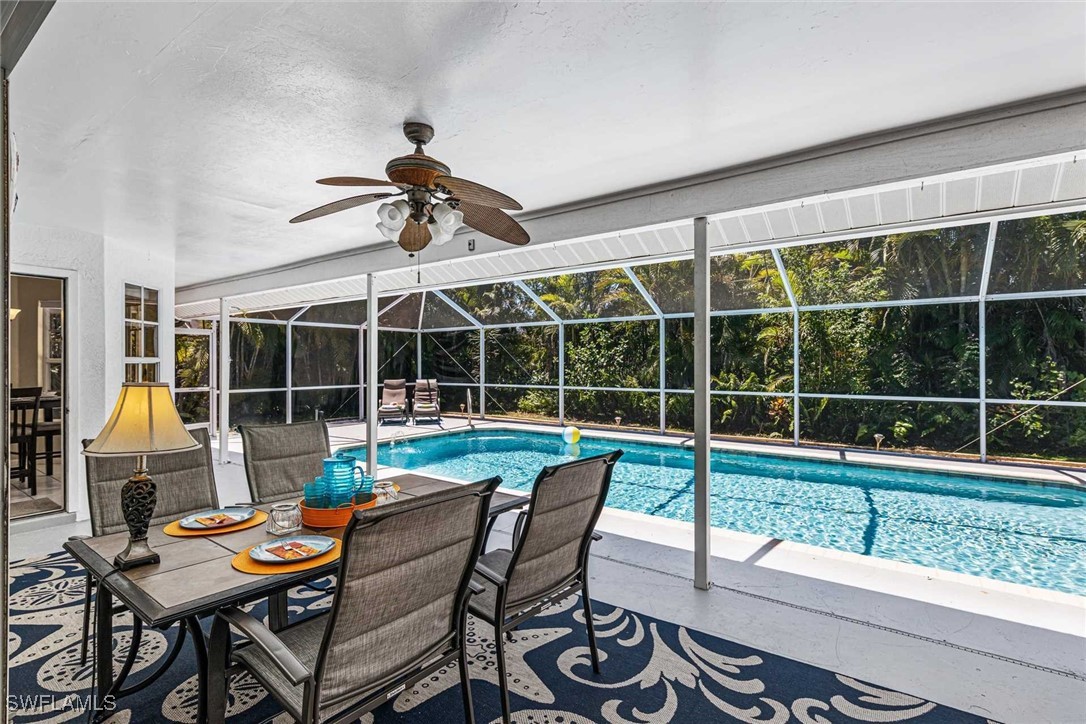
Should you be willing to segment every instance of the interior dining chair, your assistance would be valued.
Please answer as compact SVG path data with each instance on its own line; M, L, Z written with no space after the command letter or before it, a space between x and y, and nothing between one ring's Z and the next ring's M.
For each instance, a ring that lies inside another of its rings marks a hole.
M249 613L233 607L217 611L210 635L208 713L212 724L224 722L228 699L227 683L235 671L246 670L299 722L353 721L458 659L465 719L474 722L468 667L464 652L467 624L467 598L473 589L472 572L482 547L491 495L502 479L492 479L355 513L344 533L336 587L330 610L293 624L275 634ZM230 628L237 629L246 639L233 646Z
M32 497L37 495L37 482L36 451L39 421L39 413L42 387L17 388L13 386L10 390L10 424L9 445L14 445L16 449L17 464L9 466L9 475L11 479L16 479L27 483L29 493Z
M601 537L593 531L606 499L615 464L623 453L619 451L543 468L535 481L529 506L517 519L512 549L496 549L481 556L477 565L475 581L483 590L468 603L471 613L493 625L503 722L510 724L511 711L503 640L511 631L546 607L577 593L581 594L594 672L598 674L600 670L589 592L587 567L591 542Z
M205 428L189 430L201 447L191 450L146 457L148 473L155 482L157 500L150 526L163 525L188 515L220 507L215 481L209 433ZM106 457L84 456L87 476L92 536L98 536L129 531L121 509L121 488L131 477L137 461L135 456ZM88 573L86 577L80 657L82 665L87 661L92 594L95 579ZM86 439L82 441L84 448L93 441ZM183 642L184 635L177 637Z
M252 502L265 503L301 498L304 485L323 473L323 460L331 455L327 423L322 420L285 424L261 425L242 425L240 429L244 452L244 465Z

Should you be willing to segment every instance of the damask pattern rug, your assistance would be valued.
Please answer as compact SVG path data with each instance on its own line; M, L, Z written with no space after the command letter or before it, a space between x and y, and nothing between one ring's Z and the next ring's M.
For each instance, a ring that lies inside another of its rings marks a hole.
M627 610L594 603L603 674L593 675L580 601L574 598L552 607L516 631L516 642L507 647L515 721L537 724L662 724L666 722L743 722L820 724L862 722L984 722L966 713ZM10 582L10 651L12 708L17 722L57 722L85 720L92 675L91 664L79 665L84 580L80 566L64 553L12 563ZM196 709L195 661L190 642L185 642L180 655L164 676L143 691L117 701L109 722L194 722ZM463 721L456 665L404 692L362 721L368 723L404 722L414 724ZM485 623L472 620L470 647L472 684L477 722L500 722L493 641ZM243 675L231 682L230 722L289 722L276 703L253 679ZM129 685L167 655L177 627L163 632L146 630ZM291 592L291 618L313 615L329 607L329 596L304 587ZM113 643L117 667L128 648L130 618L120 613ZM262 604L251 611L263 617Z

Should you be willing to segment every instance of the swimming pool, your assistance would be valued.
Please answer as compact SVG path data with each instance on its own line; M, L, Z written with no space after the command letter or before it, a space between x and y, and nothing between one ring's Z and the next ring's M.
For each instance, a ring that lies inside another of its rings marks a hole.
M1086 594L1086 491L984 478L715 450L711 462L711 526L1077 594ZM693 451L678 446L584 438L575 452L555 434L502 430L475 430L379 445L379 464L470 481L501 474L506 487L528 491L542 466L619 449L626 451L614 473L606 506L693 523ZM364 458L363 448L347 451Z

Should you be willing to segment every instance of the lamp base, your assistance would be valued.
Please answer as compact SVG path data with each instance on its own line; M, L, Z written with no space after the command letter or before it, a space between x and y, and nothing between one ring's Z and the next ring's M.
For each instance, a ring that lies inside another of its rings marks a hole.
M155 484L147 474L145 456L139 456L136 470L131 478L126 482L121 491L121 505L123 516L129 529L130 535L127 547L114 558L114 565L122 571L143 565L159 563L161 557L150 548L147 539L148 528L157 502L157 493Z
M114 558L114 565L118 570L125 571L144 565L160 563L160 556L150 548L146 539L140 540L130 540L126 548Z

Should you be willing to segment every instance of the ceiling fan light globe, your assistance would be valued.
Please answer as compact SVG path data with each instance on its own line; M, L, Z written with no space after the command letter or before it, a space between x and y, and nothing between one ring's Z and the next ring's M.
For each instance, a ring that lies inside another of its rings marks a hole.
M453 237L455 231L447 231L441 227L438 223L431 223L427 225L430 232L432 243L439 246L443 245L450 241Z
M452 234L463 224L464 216L462 212L455 210L446 203L437 204L433 209L432 214L434 221L443 233Z
M378 223L376 227L383 237L397 243L405 225L401 222L399 226L395 228L386 225L382 223Z
M378 209L377 212L382 224L393 229L402 229L410 212L410 207L405 200L400 199L394 202L382 204Z

